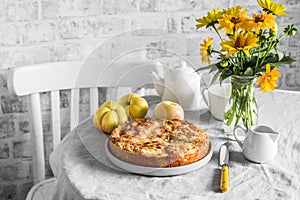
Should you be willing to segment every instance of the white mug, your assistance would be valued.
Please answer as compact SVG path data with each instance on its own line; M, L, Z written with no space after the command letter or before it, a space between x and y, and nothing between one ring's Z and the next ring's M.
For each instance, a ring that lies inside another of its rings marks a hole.
M204 101L208 107L210 111L212 116L218 120L223 121L224 119L224 117L225 107L230 97L231 91L231 84L229 83L222 83L221 85L219 84L215 84L205 88L202 91L202 97ZM208 94L208 99L206 95L206 94L206 90Z

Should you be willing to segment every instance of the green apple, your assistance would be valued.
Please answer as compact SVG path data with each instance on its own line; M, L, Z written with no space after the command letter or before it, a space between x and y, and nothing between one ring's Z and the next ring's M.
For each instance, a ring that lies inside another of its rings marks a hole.
M128 94L121 97L118 102L124 107L128 118L134 119L138 118L142 118L147 114L148 110L148 104L146 100L135 93L131 93L133 94Z
M110 133L119 125L124 123L128 121L128 119L125 110L119 103L112 101L106 101L101 107L96 110L93 120L95 128L100 129L104 132L106 133Z
M152 118L157 119L176 119L183 120L184 118L184 111L182 107L177 103L169 101L162 101L156 105L153 111L153 115Z

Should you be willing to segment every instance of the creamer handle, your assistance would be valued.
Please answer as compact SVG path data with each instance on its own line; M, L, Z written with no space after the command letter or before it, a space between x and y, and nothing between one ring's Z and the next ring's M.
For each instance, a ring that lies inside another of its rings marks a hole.
M210 107L209 102L207 97L205 93L205 91L209 91L208 90L207 86L206 88L203 88L201 94L202 92L202 98L207 106L208 106L209 109Z
M238 126L234 127L233 132L233 134L240 147L242 148L243 144L243 142L242 141L238 139L237 135L236 130L240 128L240 129L244 130L243 131L245 135L247 130L241 126L240 125L236 125Z

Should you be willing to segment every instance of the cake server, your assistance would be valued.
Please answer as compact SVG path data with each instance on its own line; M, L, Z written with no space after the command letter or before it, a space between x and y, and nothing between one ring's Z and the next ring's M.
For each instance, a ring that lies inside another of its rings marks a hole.
M228 192L229 190L229 170L228 166L229 162L229 150L230 142L225 142L225 143L221 145L219 152L219 164L222 168L221 175L220 186L220 190L223 192Z

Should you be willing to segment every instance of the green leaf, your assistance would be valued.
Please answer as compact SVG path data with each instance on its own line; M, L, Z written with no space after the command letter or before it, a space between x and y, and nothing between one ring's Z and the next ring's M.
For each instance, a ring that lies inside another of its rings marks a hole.
M251 67L248 67L244 73L244 75L248 76L252 76L253 75L253 71Z
M214 64L211 68L209 72L210 73L214 72L214 71L218 70L217 64Z
M218 72L216 73L215 73L208 86L209 87L213 84L214 84L217 79L220 75Z
M199 68L194 72L202 71L210 69L214 66L216 66L216 64L212 64L207 66Z
M270 63L271 66L279 66L285 64L290 64L295 61L296 61L296 60L288 56L284 56L281 60L276 62Z
M256 64L257 56L253 56L250 60L250 58L244 63L244 67L246 68L250 67L253 68Z
M238 67L237 66L233 66L233 74L239 74L240 71Z
M275 50L278 56L279 61L281 61L283 59L284 55L284 53L280 50L277 48L275 48Z
M279 61L279 59L277 55L272 53L270 53L266 58L264 61L264 63L261 63L264 65L268 63L275 63Z
M226 79L230 76L232 75L232 71L228 68L225 68L221 71L220 75L220 79L221 81Z

